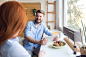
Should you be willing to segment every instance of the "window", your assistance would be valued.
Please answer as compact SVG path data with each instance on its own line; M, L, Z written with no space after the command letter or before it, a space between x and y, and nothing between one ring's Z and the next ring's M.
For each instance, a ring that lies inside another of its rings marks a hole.
M86 2L85 4L86 0L67 0L67 26L72 27L77 29L79 24L80 27L80 24L81 20L85 20L86 18Z
M86 35L86 32L85 31L86 31L86 3L85 2L86 2L86 0L66 0L64 1L64 25L66 27L69 29L73 30L73 31L80 31L75 29L79 29L78 26L81 27L82 31L84 26L84 33L82 32L83 35L83 42L85 42L86 43L86 36L84 36L84 35ZM83 24L85 25L82 27L81 20L82 20ZM78 37L80 36L80 35ZM85 34L84 33L85 33Z

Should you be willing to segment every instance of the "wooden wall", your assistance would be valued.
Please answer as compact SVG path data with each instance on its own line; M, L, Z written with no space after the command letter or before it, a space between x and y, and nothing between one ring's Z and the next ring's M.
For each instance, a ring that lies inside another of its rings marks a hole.
M35 19L35 17L32 10L35 9L40 10L41 8L41 3L20 3L24 6L25 12L26 10L27 21L30 21ZM20 36L24 36L24 30L20 35Z

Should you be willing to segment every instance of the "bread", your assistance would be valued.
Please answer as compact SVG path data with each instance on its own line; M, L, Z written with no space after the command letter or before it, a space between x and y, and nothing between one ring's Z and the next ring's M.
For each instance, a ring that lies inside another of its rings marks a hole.
M65 41L74 52L74 43L70 38L69 40L66 36L64 39ZM76 52L80 52L80 49L77 45L76 48Z
M59 44L57 43L53 43L53 46L59 46Z
M59 43L59 46L63 46L63 43Z

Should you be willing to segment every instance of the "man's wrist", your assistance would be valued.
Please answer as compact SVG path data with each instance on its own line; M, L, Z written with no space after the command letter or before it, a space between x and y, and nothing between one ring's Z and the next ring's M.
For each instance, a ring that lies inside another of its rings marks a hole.
M37 39L37 44L40 44L41 45L40 41L38 40Z
M51 34L52 37L54 34Z

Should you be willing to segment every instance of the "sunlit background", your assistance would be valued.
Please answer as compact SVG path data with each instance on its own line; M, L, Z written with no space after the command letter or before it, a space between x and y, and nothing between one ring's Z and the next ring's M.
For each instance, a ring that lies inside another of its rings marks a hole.
M67 9L67 26L72 27L76 29L78 29L78 25L80 27L82 27L81 23L81 19L82 21L85 25L84 26L86 25L86 0L67 0L67 6L68 4Z

